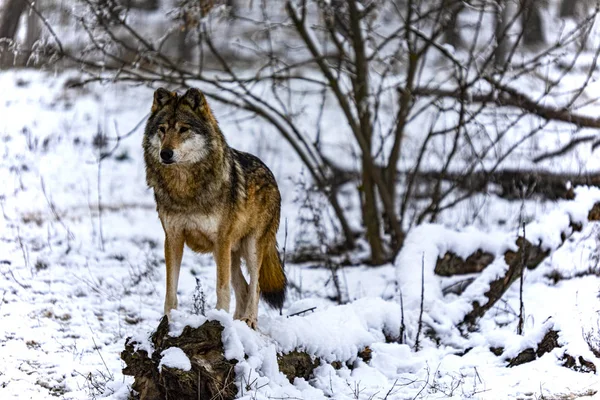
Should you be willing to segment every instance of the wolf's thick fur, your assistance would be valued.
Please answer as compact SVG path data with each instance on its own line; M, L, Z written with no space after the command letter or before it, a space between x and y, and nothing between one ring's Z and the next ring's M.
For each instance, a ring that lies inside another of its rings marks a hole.
M217 309L230 310L230 280L234 288L236 300L235 318L245 320L250 327L256 328L259 293L272 307L281 308L285 298L286 279L277 249L276 236L280 218L280 193L271 171L256 157L229 147L202 93L196 89L190 89L182 96L161 88L156 90L150 116L146 126L143 143L147 183L154 191L158 214L165 232L165 252L167 279L164 311L167 316L177 305L177 286L184 244L196 252L213 252L217 266ZM246 282L241 269L241 256L246 261L250 282Z

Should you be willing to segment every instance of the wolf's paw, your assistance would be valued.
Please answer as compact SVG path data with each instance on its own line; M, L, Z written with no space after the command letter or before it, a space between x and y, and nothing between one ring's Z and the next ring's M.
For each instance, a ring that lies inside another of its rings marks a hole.
M240 320L246 323L251 329L256 330L257 326L257 319L252 317L242 317Z
M177 303L175 303L174 306L165 304L164 311L164 315L166 315L168 319L169 323L172 320L171 313L172 310L177 309Z

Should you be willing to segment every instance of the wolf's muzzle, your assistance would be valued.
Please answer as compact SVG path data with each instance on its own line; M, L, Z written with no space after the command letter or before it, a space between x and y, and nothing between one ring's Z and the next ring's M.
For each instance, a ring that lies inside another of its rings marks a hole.
M166 164L170 164L174 162L173 158L174 154L174 151L171 149L164 149L160 151L160 157L162 162Z

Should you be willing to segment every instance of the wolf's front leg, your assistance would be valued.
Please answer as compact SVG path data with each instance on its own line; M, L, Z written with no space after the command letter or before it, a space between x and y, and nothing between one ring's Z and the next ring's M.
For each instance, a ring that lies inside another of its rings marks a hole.
M216 308L219 310L224 310L229 313L231 292L230 291L231 267L231 243L222 240L218 247L216 252L217 274L217 281L216 279L217 287L216 289L217 293L217 301Z
M166 275L166 291L164 307L164 314L170 318L170 311L177 308L178 304L177 297L177 293L178 281L183 252L184 243L183 236L179 234L169 233L166 232L165 245Z

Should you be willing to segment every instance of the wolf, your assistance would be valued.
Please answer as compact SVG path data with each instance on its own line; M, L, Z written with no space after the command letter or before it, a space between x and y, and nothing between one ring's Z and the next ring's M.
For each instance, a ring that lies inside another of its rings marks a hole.
M182 95L160 88L155 91L150 114L144 132L143 145L147 185L153 189L158 215L165 233L166 289L164 312L169 318L171 310L177 308L177 289L184 244L196 252L213 254L217 265L216 288L217 299L216 308L230 312L230 282L234 289L236 302L234 318L243 320L252 328L256 330L259 295L273 308L282 308L285 298L287 281L277 247L276 234L279 226L281 197L274 175L260 159L250 154L230 148L201 90L192 88ZM241 268L241 258L245 260L249 277L247 283Z

